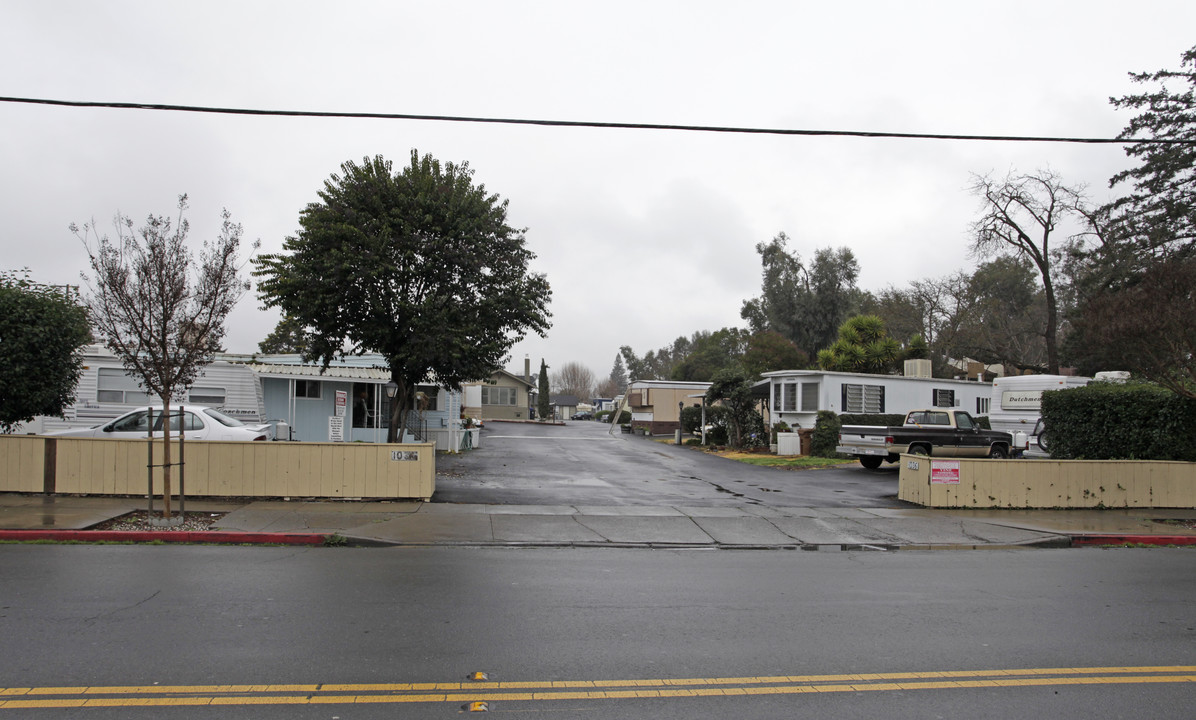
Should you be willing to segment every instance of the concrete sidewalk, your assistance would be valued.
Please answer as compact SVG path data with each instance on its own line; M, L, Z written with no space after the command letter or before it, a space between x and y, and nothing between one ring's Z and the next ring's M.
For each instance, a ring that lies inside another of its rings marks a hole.
M916 508L785 508L756 505L729 507L476 505L409 502L343 502L187 500L186 510L229 513L212 526L220 542L313 542L313 536L339 536L354 545L438 545L556 547L617 547L864 549L963 549L1029 547L1066 547L1079 544L1196 544L1196 529L1174 522L1196 517L1196 510L939 510ZM88 528L146 506L144 499L0 494L0 539L28 539L40 535L79 540L98 539ZM161 539L170 532L125 533L118 537L130 539ZM201 541L205 533L189 533L188 542Z

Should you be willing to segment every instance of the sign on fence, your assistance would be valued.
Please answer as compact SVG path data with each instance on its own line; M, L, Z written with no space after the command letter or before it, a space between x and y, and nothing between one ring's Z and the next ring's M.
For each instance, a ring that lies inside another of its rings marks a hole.
M960 462L957 460L931 460L931 476L930 480L931 484L959 484L960 480Z

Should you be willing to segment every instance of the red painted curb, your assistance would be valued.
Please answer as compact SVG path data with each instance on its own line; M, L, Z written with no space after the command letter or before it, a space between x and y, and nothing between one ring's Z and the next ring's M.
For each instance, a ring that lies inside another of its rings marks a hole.
M1196 536L1188 535L1107 535L1089 534L1087 535L1078 535L1071 538L1073 546L1106 545L1196 545Z
M205 531L100 531L78 530L0 530L0 540L31 541L41 540L87 542L131 542L142 543L153 542L242 544L324 545L327 536L316 534L290 533L268 533Z

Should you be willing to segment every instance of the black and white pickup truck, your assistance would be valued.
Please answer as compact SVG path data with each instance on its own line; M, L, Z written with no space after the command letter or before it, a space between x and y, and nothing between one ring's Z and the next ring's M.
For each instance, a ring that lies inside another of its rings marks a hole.
M949 457L972 457L1005 458L1024 450L1026 445L1025 435L983 429L967 412L959 410L935 409L918 409L908 413L902 426L844 426L840 429L838 453L856 456L864 467L870 469L878 468L882 462L896 462L902 453Z

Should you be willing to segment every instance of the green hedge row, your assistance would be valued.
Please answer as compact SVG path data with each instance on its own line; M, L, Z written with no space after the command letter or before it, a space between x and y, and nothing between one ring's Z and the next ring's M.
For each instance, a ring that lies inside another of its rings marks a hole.
M1196 400L1182 397L1156 386L1137 384L1118 384L1097 382L1084 387L1043 392L1041 412L1045 428L1046 446L1054 459L1124 459L1196 461Z

